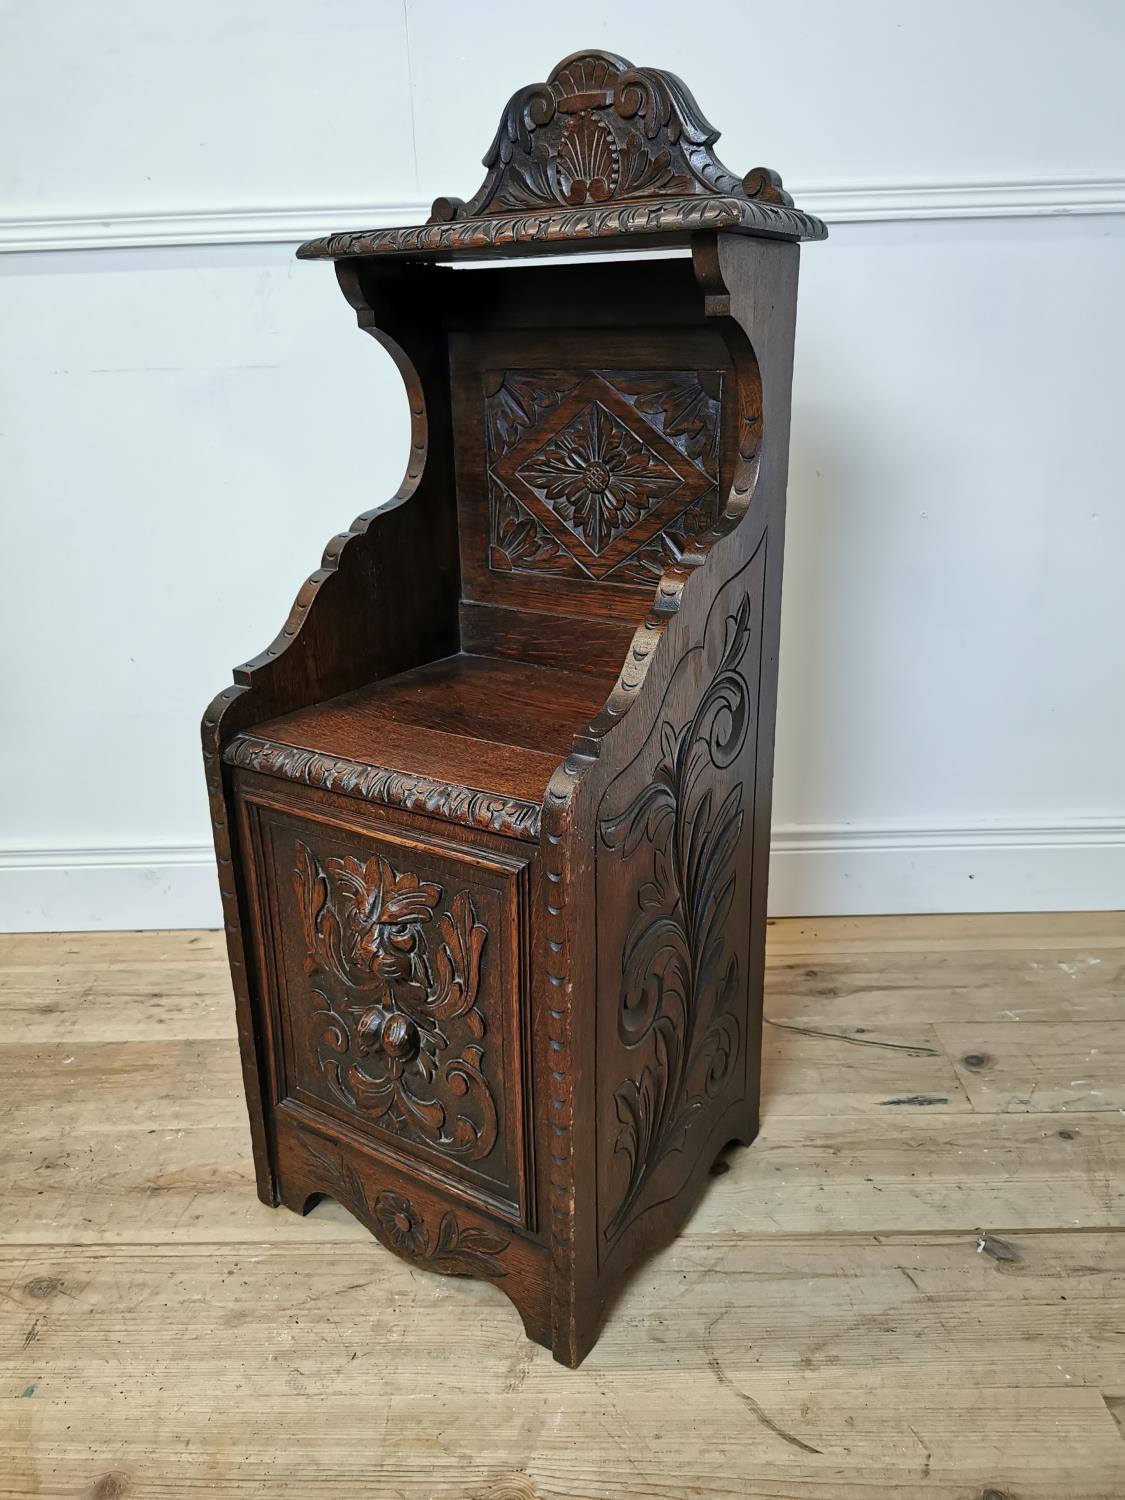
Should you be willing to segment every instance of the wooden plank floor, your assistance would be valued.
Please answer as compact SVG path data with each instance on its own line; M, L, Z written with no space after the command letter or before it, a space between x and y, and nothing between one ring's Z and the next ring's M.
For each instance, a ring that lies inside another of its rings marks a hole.
M419 1273L380 1249L339 1207L325 1203L306 1220L259 1205L253 1189L224 955L215 933L0 937L0 1498L236 1496L504 1500L680 1500L680 1496L822 1500L926 1496L955 1500L1122 1500L1125 1478L1125 920L1093 915L790 921L770 926L764 1128L754 1148L735 1153L677 1244L639 1272L585 1366L569 1373L524 1339L515 1311L493 1287Z

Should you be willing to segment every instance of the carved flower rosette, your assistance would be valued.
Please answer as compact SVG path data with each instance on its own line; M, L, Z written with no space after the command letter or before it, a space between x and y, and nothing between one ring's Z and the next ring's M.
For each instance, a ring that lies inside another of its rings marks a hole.
M312 982L307 1043L332 1097L349 1110L398 1135L423 1142L450 1157L471 1161L487 1156L497 1142L497 1106L483 1072L485 1021L478 1003L481 957L488 931L477 920L470 894L459 891L446 905L442 886L401 871L377 854L364 861L345 855L320 860L306 844L297 840L293 880L306 948L305 969Z

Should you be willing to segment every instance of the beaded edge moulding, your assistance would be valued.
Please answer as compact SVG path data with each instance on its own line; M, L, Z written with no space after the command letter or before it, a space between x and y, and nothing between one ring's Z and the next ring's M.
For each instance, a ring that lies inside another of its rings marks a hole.
M682 243L697 230L728 230L794 241L824 239L828 232L822 221L795 208L775 171L756 167L739 179L719 160L713 149L720 133L705 119L689 89L675 74L655 68L640 69L615 54L593 51L573 54L558 64L545 82L529 85L511 97L483 163L488 171L472 199L438 198L426 225L336 233L301 245L297 256L307 259L378 255L424 257L489 252L511 247L554 247L560 242L647 240L649 246Z

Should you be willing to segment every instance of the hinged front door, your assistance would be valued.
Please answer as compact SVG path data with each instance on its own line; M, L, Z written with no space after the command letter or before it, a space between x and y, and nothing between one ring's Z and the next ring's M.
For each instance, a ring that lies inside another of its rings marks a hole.
M419 832L347 825L246 798L244 804L271 929L261 947L264 970L269 976L276 1094L280 1107L339 1121L359 1131L395 1161L517 1220L527 1221L522 954L525 945L527 859L466 848Z

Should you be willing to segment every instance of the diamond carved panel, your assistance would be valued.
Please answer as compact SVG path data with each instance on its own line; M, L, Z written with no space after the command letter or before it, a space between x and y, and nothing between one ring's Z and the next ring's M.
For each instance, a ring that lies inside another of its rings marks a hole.
M597 400L582 409L528 460L515 470L514 477L527 486L588 550L600 558L618 538L628 535L661 500L683 487L682 476Z
M656 581L664 564L679 555L690 536L717 519L718 445L722 373L707 371L507 371L485 372L486 424L490 505L490 567L497 571L523 571L645 585Z

